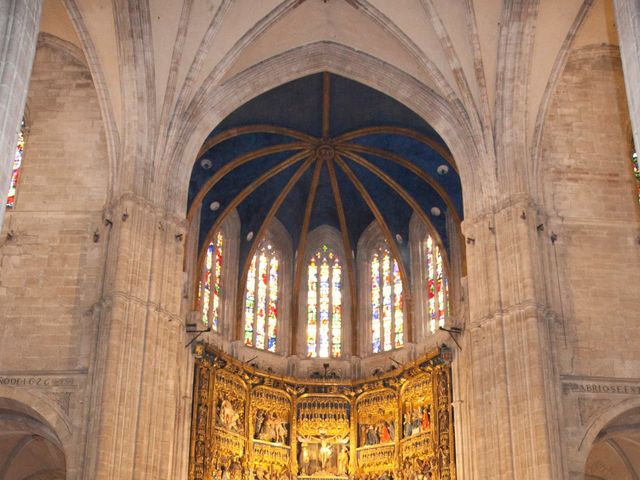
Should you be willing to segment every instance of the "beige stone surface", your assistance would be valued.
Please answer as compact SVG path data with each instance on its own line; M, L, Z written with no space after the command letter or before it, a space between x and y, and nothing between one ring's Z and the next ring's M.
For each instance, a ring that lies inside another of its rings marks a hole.
M630 159L636 107L628 108L624 85L633 93L637 55L624 54L624 77L618 43L638 49L627 29L616 39L611 1L477 1L405 0L401 2L358 0L183 0L45 0L44 16L28 92L25 161L15 209L6 213L0 236L0 422L6 412L28 419L26 431L46 430L63 454L68 479L184 479L187 471L193 367L185 325L192 321L195 276L194 226L186 223L186 195L191 167L204 138L227 114L264 91L301 76L327 70L364 83L398 100L429 122L448 144L460 171L465 204L465 219L451 277L461 349L443 331L433 336L422 330L395 359L405 362L443 342L452 348L458 479L599 479L638 478L637 409L640 405L640 317L637 291L640 284L640 213ZM309 376L322 365L295 355L303 340L293 337L293 311L279 354L257 352L240 344L236 298L229 298L221 333L202 337L239 358L282 373ZM348 346L349 358L329 362L343 376L361 376L391 366L391 355L369 356L362 345ZM22 432L4 440L0 430L0 463L22 442ZM34 448L31 457L46 456L58 470L60 458ZM620 2L636 23L639 15L632 2Z

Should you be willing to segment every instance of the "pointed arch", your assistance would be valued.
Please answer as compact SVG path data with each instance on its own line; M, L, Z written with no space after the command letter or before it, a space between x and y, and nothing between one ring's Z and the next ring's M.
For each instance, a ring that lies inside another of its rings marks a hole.
M212 331L228 338L233 330L232 314L236 292L236 282L238 266L238 243L240 232L240 221L239 216L234 209L216 230L207 234L207 240L201 248L200 261L196 270L198 275L195 308L200 322Z
M346 267L346 258L340 234L336 229L327 225L323 225L310 232L304 254L301 288L299 293L298 322L299 326L298 351L311 358L332 358L345 357L351 354L350 348L351 326L349 321L352 301L349 294L350 288Z
M491 197L484 192L492 191L494 180L493 171L481 141L482 132L473 132L448 102L414 78L386 63L366 54L332 42L320 41L284 52L235 75L214 91L207 92L205 103L192 111L182 126L175 145L167 157L175 160L166 163L171 173L162 177L175 179L170 185L158 185L174 199L179 200L175 205L176 211L182 210L187 195L188 173L194 157L211 129L236 108L262 93L291 80L315 73L327 71L352 79L388 95L408 107L430 124L440 134L451 151L460 172L467 216L485 209ZM397 89L397 84L402 84L404 89Z
M359 345L361 354L379 353L401 347L407 341L406 334L407 330L405 325L406 321L404 293L410 286L403 284L400 274L399 264L386 242L382 231L377 222L373 221L365 230L358 241L357 263L359 267L359 302L361 306L358 323L361 340Z
M414 214L411 218L409 232L409 241L411 260L412 280L414 291L414 298L418 299L414 304L415 318L414 332L417 340L423 339L437 331L439 327L445 327L449 320L451 312L450 303L450 269L445 250L438 240L438 236Z
M286 333L289 329L289 305L292 262L292 244L289 234L280 222L275 217L265 235L259 242L250 264L243 292L243 309L241 315L243 327L243 343L247 346L272 352L284 354L288 353L289 343Z

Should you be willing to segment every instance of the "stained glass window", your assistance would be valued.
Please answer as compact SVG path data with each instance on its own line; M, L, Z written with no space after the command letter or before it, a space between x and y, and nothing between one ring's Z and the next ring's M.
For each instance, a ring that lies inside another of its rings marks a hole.
M404 341L403 335L404 329L403 298L403 290L398 263L393 257L386 246L375 250L370 261L371 299L371 315L372 347L373 353L390 350L401 346Z
M449 313L449 292L448 279L444 268L443 257L440 248L431 236L428 235L424 244L424 251L426 262L426 277L428 324L429 331L433 333L440 327L444 327Z
M18 139L14 157L12 175L7 199L6 203L6 207L10 208L14 208L17 186L21 171L24 148L24 121L23 119L18 137Z
M223 234L217 233L214 240L210 243L206 251L202 274L198 296L199 311L201 312L201 320L206 325L210 325L212 330L217 332L219 328L221 301L221 289L222 273L223 251Z
M272 352L276 352L276 341L278 322L278 304L279 270L280 262L276 251L270 242L264 241L252 259L247 278L244 312L245 321L244 328L244 341L245 345L267 350Z
M307 299L307 356L324 358L341 356L342 334L342 267L338 256L325 245L323 245L310 259L308 266Z
M640 203L640 166L639 162L638 155L635 151L632 156L634 172L637 182L637 187L638 199Z

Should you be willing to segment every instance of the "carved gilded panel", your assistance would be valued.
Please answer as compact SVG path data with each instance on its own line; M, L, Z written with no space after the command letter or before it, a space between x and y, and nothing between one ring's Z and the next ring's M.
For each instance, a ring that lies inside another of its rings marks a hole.
M445 357L436 352L401 369L361 381L305 380L276 376L256 370L202 344L196 346L197 361L195 371L189 478L193 480L408 480L412 479L455 480L450 369Z

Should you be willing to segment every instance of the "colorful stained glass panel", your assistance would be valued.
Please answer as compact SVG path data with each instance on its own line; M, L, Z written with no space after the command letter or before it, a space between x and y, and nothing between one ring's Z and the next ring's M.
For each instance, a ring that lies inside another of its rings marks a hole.
M244 324L244 341L245 345L267 350L272 352L276 352L276 343L278 324L279 261L278 256L270 243L264 241L252 259L248 273L245 293Z
M25 141L24 136L24 122L23 120L18 137L13 163L12 175L7 199L6 203L6 207L13 208L15 204L15 199L20 176L24 151L24 145Z
M443 256L439 246L436 243L431 236L427 236L425 243L426 273L426 279L427 299L426 304L428 319L428 329L432 334L440 327L444 327L449 313L449 290L448 279L445 270Z
M371 257L371 320L372 352L376 353L393 349L401 346L404 342L403 287L398 263L391 255L389 249L385 246L378 249Z
M634 173L637 183L637 189L639 203L640 201L640 165L637 153L634 152L632 158L633 163Z
M341 356L342 334L342 270L339 259L326 245L322 246L310 260L308 267L307 300L307 357L337 357Z

